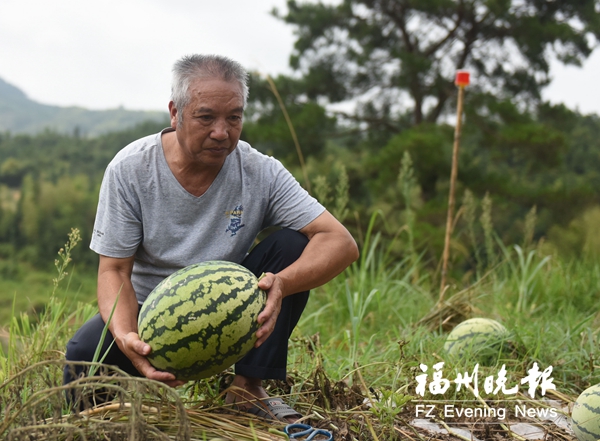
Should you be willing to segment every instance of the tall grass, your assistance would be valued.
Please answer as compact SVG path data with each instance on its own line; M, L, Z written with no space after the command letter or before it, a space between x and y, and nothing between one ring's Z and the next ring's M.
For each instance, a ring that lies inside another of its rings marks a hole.
M80 240L79 231L73 228L64 247L58 251L59 258L54 262L58 274L52 280L52 288L49 292L47 305L39 312L33 315L26 312L15 312L16 294L13 303L13 310L8 329L8 341L6 346L0 344L0 383L28 366L44 360L61 358L61 351L56 342L63 341L71 334L74 324L81 323L94 314L95 308L93 304L84 304L74 305L66 296L62 298L55 297L59 286L69 273L65 270L71 261L71 252Z
M552 365L556 396L571 402L583 389L599 381L598 367L600 264L593 260L565 260L544 255L531 238L535 211L530 216L523 244L503 244L493 233L491 200L484 199L480 220L484 238L477 263L480 273L473 284L438 303L435 272L418 258L418 251L408 247L404 257L397 258L397 242L410 243L411 217L396 233L382 235L382 213L373 212L362 242L360 259L334 280L311 293L309 304L293 336L289 356L289 379L285 382L269 382L269 393L285 395L290 403L307 414L315 424L346 435L347 440L396 440L400 430L407 439L420 439L406 426L419 400L437 398L429 394L422 398L416 395L416 376L422 373L420 365L432 366L443 360L446 378L474 370L476 358L451 359L443 350L448 329L458 320L476 315L498 319L510 330L514 350L491 366L480 366L480 378L497 374L500 364L506 365L509 385L516 384L536 362L542 369ZM37 422L50 421L58 432L46 439L93 438L93 430L109 438L123 430L138 439L188 439L186 433L199 439L267 440L280 438L279 428L236 416L223 402L223 391L232 375L230 371L175 391L152 382L124 377L91 377L81 387L111 387L118 392L118 399L108 407L91 410L89 415L70 416L63 404L60 373L64 344L75 328L95 312L95 306L74 307L52 295L47 306L38 316L16 315L10 323L8 347L0 352L0 422L0 437L12 433L16 440L34 421L27 416L33 411ZM72 237L57 261L57 282L62 284L74 241ZM442 398L449 401L474 398L466 388L459 391L452 389ZM476 225L476 210L463 210L469 224ZM477 206L466 194L463 205ZM58 293L55 283L50 292ZM409 184L407 169L403 176ZM484 399L498 398L483 394ZM338 206L341 213L348 207Z
M303 335L319 334L325 369L331 379L358 382L357 370L368 386L388 393L414 395L416 368L421 362L430 366L445 359L448 376L472 370L477 360L469 358L453 360L446 356L443 349L446 333L441 326L433 328L417 321L436 307L429 278L421 278L415 283L409 275L416 270L411 267L409 258L382 267L378 265L385 261L386 245L378 242L376 233L368 242L371 246L364 252L361 260L336 280L314 293L309 304L309 311L300 323L299 330ZM544 367L553 366L554 382L558 391L574 399L583 389L600 380L597 350L600 319L598 307L600 288L600 265L596 262L549 260L547 256L540 256L533 250L526 254L519 246L505 247L507 254L498 256L499 264L494 268L495 277L489 277L475 287L469 297L472 315L488 317L501 321L512 333L514 352L498 362L506 364L513 384L525 376L535 362ZM497 373L499 365L481 368L481 372L488 374Z

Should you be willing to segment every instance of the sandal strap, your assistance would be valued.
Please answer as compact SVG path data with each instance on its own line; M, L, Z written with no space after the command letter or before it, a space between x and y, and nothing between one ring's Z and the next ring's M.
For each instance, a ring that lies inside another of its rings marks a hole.
M245 408L234 406L234 409L248 413L249 413L263 419L270 420L276 420L284 422L287 422L286 417L293 417L302 418L303 415L296 411L284 402L282 398L278 397L269 397L256 401L251 407Z
M275 397L271 397L260 400L266 404L269 410L275 418L283 422L285 418L293 416L300 418L303 416L284 402L281 398Z

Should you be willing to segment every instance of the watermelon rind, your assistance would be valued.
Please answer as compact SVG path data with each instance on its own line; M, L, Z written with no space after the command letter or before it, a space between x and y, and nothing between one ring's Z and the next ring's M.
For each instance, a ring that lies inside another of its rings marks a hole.
M600 439L600 385L596 384L588 388L581 393L574 404L571 416L571 427L576 436L579 441L595 441Z
M462 322L453 329L447 337L444 346L446 353L455 358L464 357L472 357L482 364L488 365L493 363L508 352L510 348L510 333L502 324L495 320L487 318L472 318Z
M149 344L152 350L147 358L156 369L173 373L177 379L186 381L206 378L221 372L236 363L254 347L259 326L257 319L266 302L266 293L258 288L258 280L249 270L236 263L223 261L208 261L185 267L166 278L151 292L141 307L138 322L138 332L141 340Z

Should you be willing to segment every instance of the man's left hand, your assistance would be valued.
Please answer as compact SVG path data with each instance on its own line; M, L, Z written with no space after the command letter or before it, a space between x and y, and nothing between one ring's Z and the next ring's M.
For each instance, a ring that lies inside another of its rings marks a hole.
M267 301L265 307L258 317L258 321L261 326L256 333L258 339L254 347L259 347L271 334L275 327L276 322L280 312L283 296L283 283L280 277L272 273L267 273L258 281L258 287L267 293Z

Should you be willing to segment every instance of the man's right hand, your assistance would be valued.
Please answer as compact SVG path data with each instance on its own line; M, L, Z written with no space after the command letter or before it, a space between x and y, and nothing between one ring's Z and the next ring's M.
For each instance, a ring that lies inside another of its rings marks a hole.
M147 358L151 351L151 347L140 339L138 334L134 332L130 332L121 338L121 349L130 360L136 369L144 376L150 379L162 382L171 387L181 386L187 382L178 379L171 373L155 369L150 363Z
M127 258L116 258L100 255L98 275L98 304L101 315L106 324L110 319L109 329L121 351L129 358L136 369L147 378L162 382L172 387L183 385L185 381L177 380L173 374L155 369L150 363L147 358L151 351L151 347L140 339L137 330L137 312L139 307L131 281L131 275L135 257L131 256Z

